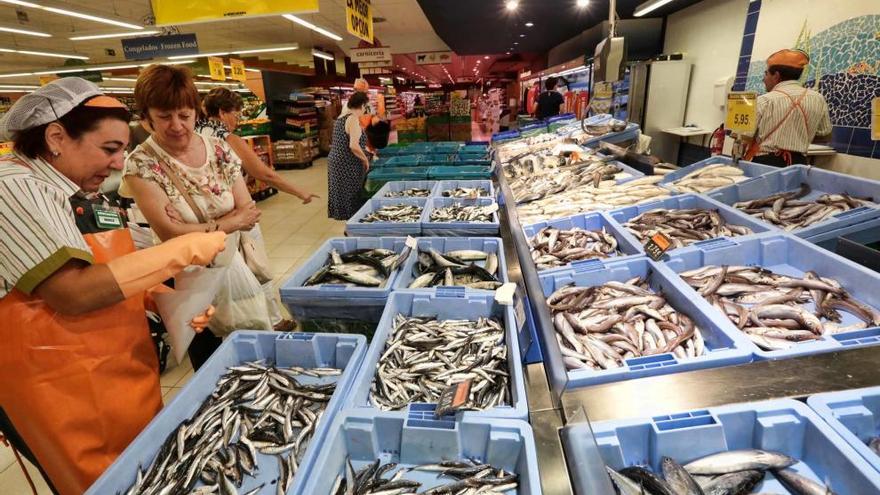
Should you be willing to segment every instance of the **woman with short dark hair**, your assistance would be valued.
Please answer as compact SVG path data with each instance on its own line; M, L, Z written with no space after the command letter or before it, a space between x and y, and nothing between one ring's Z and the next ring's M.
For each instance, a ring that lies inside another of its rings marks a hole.
M334 128L328 160L328 217L340 220L347 220L357 212L361 205L360 197L370 165L369 159L365 149L367 140L359 121L370 98L365 92L355 92L349 99L347 105L351 112L339 117L334 124Z

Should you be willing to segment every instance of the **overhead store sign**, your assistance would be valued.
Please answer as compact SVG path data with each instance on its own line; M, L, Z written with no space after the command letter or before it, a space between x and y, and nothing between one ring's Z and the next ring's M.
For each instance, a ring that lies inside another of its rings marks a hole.
M387 74L391 74L391 70L388 68L369 68L367 69L361 69L360 71L362 75L372 75Z
M218 57L208 57L208 61L210 76L212 80L224 81L226 80L224 64L222 58Z
M365 62L386 62L390 63L392 59L390 47L376 47L374 48L355 48L351 50L350 57L352 62L360 63Z
M132 38L125 38L121 40L125 59L130 60L138 60L172 56L196 54L199 52L199 48L196 35L192 33L186 34L179 34L160 36L152 36Z
M756 110L757 94L754 92L732 92L728 94L727 103L727 111L725 123L725 127L733 132L741 134L754 134L757 125Z
M231 75L231 79L243 82L247 82L247 76L245 70L245 65L243 60L230 58Z
M347 0L346 5L346 21L347 31L351 34L369 43L373 44L373 25L372 10L370 0Z
M360 69L375 68L390 67L392 63L389 59L388 61L370 62L363 62L358 64Z
M319 11L319 0L280 0L264 1L242 0L212 0L208 1L192 0L151 0L157 26L174 25L212 21L232 18L304 13L314 13Z
M419 65L446 64L451 63L454 54L450 51L446 51L443 52L416 53L415 56L416 63Z

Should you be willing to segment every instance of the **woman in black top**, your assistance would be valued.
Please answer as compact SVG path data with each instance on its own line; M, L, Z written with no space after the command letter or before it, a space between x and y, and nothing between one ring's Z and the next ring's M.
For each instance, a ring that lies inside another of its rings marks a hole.
M545 80L545 91L540 94L538 98L537 107L535 116L539 119L545 119L559 114L560 107L564 102L562 95L555 90L558 80L556 77L550 77Z

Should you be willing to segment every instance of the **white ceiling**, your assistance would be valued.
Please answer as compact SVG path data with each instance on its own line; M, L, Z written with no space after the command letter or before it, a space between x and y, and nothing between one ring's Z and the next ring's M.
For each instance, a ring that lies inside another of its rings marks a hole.
M178 26L180 33L196 33L201 52L226 51L295 42L301 47L295 51L260 54L259 58L312 67L311 47L317 46L340 55L359 45L359 40L347 33L345 26L345 0L319 0L319 13L298 15L310 22L342 36L344 41L338 42L278 16L227 20ZM69 36L123 32L127 29L24 7L17 7L28 15L28 22L19 22L14 5L0 3L0 26L40 31L52 34L50 39L0 32L0 48L7 48L84 55L89 57L88 64L124 62L120 39L70 41ZM373 0L373 15L387 20L374 25L374 35L385 46L391 46L393 53L448 50L447 46L435 33L416 0ZM152 13L150 0L32 0L37 3L148 26ZM0 52L0 73L27 71L62 66L63 59ZM104 49L116 49L116 56L107 56Z

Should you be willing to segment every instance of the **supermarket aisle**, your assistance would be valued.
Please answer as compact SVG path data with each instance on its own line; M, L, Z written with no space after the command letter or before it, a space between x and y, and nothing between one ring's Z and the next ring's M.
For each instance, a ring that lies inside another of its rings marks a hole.
M276 284L287 278L325 239L344 235L344 222L327 219L327 189L326 160L321 158L310 169L284 171L280 174L298 186L322 196L305 206L299 199L286 194L279 194L257 204L262 211L261 228L263 233L271 267L276 276ZM0 444L0 494L27 494L32 492L24 476L14 458L11 449ZM166 370L160 379L164 403L168 403L190 379L193 373L188 359L179 365ZM52 495L35 468L27 465L40 495Z

